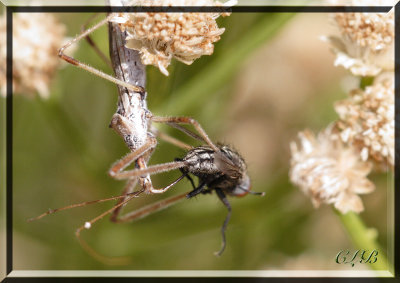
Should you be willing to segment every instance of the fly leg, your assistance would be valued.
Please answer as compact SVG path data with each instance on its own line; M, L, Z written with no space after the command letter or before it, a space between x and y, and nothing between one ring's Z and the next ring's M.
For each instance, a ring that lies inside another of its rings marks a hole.
M232 212L231 206L226 196L222 190L218 188L215 189L215 190L219 198L226 207L228 209L228 213L223 223L223 226L221 227L222 239L222 245L221 249L217 252L216 251L215 255L220 256L223 252L225 248L226 244L225 232L229 221L231 216L231 210Z
M204 190L204 188L206 184L205 182L201 182L199 186L192 191L187 194L187 198L191 198L203 192Z

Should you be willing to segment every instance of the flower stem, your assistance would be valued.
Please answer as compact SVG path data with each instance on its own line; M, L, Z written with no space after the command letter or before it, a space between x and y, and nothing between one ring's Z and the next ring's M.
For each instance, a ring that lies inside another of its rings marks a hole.
M373 229L367 228L358 214L350 212L343 214L335 210L335 212L338 216L349 235L352 241L357 248L361 250L365 250L371 252L374 250L378 251L377 261L369 265L375 270L387 270L391 271L393 269L389 264L385 254L379 244L376 240L376 235Z

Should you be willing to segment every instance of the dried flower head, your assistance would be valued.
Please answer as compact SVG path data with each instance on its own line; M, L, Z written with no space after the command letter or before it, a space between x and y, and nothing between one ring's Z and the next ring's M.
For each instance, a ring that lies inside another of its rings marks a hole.
M49 97L49 85L55 73L56 68L60 65L60 61L57 55L57 50L62 45L65 40L64 36L66 31L65 26L57 21L53 15L46 13L15 13L13 19L13 87L14 93L20 93L32 97L37 93L43 98ZM0 91L4 96L6 93L6 64L0 65ZM0 37L6 38L6 22L5 15L0 17ZM0 58L2 62L6 62L6 41L0 41Z
M179 13L157 13L153 12L145 13L123 13L115 14L115 16L111 21L119 23L121 30L126 30L128 34L126 47L140 51L143 64L157 66L163 74L168 75L167 67L168 67L173 57L188 65L203 55L212 55L214 48L213 43L220 39L220 35L224 32L224 28L219 28L215 20L221 15L218 13L188 13L183 11ZM233 6L237 1L230 1L223 4L213 0L137 0L133 1L134 5L145 6ZM225 12L222 16L229 15Z
M330 126L327 129L319 133L317 137L310 131L306 130L298 134L300 141L299 145L294 142L290 145L292 154L290 176L291 181L298 186L306 195L310 196L314 207L319 207L320 203L334 204L335 208L344 213L350 211L359 212L363 211L363 205L361 199L357 194L364 194L372 192L375 188L373 183L366 178L371 170L371 163L362 161L358 152L352 148L345 146L333 131L334 127Z
M333 15L336 25L340 31L341 37L333 36L326 38L331 44L336 55L335 66L340 65L351 71L354 75L367 76L375 76L383 70L394 70L394 11L387 13L337 13ZM393 1L385 1L379 4L384 4L391 5ZM358 4L363 5L363 1L352 1Z
M335 109L340 118L337 125L341 132L340 137L344 142L353 144L360 150L363 161L369 159L381 164L386 165L394 166L394 73L383 74L376 78L373 85L369 86L364 90L356 89L351 92L349 98L335 103Z

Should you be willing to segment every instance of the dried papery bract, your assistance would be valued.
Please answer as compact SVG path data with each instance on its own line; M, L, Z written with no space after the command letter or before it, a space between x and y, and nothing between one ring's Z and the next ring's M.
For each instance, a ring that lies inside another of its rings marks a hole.
M14 13L13 20L13 92L31 97L37 94L43 98L49 98L49 86L53 77L61 63L57 56L58 49L66 40L65 36L66 30L65 26L56 19L53 15L46 13ZM6 93L6 64L0 64L0 92L4 97ZM6 24L5 13L0 18L0 37L5 39L6 33ZM6 62L6 41L0 41L0 62Z
M140 51L142 63L148 65L153 65L159 68L164 75L168 75L167 67L170 65L172 57L186 64L192 64L197 59L203 55L212 55L214 48L213 43L220 39L220 35L224 32L225 28L219 28L215 20L222 14L220 13L189 13L184 11L177 13L162 13L158 12L140 13L123 13L115 14L111 21L118 23L122 30L126 30L128 34L126 47ZM172 0L158 0L154 1L146 0L137 0L132 2L132 5L143 6L229 6L236 4L236 1L230 1L223 4L217 1L211 0L184 0L180 1ZM223 13L222 16L228 15L228 13Z
M387 73L375 78L373 85L369 86L364 90L360 89L355 89L350 93L350 97L335 104L335 109L341 119L336 123L341 132L340 136L342 141L353 145L360 151L363 160L370 160L385 166L389 165L390 169L394 167L394 106L394 73Z
M370 163L362 161L358 152L352 148L345 146L334 132L334 128L330 126L316 136L311 131L307 130L299 133L299 137L300 143L291 142L291 163L290 178L293 183L298 186L306 195L310 197L314 206L318 208L321 203L333 204L341 213L345 213L349 211L360 212L364 209L362 201L358 194L364 194L372 192L375 188L374 184L365 177L370 173L372 167Z
M340 36L331 36L326 38L331 44L336 55L335 66L342 66L351 71L354 75L361 76L374 76L383 71L394 71L394 8L388 13L337 13L333 14L334 23L340 32ZM392 6L394 1L375 1L369 4L377 5L378 2L382 5ZM369 5L364 1L353 1L355 5Z

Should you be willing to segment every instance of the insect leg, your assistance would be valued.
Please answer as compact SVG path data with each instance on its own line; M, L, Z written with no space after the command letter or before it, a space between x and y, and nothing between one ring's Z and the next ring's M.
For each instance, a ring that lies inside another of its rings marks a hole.
M190 182L194 190L195 188L196 190L196 187L193 180L191 176L189 175L187 170L183 168L179 168L180 171L184 174L185 174L186 177ZM182 159L178 158L173 159L176 161L182 161Z
M176 123L170 122L169 123L165 123L168 125L179 130L189 136L193 138L194 139L198 140L202 142L206 142L205 141L203 138L196 134L184 127Z
M117 205L88 222L78 228L75 234L80 244L86 252L87 252L91 255L98 260L107 264L113 265L117 265L126 264L130 262L130 258L126 257L109 257L102 255L97 252L91 247L81 238L80 234L83 229L88 229L97 221L117 208L122 206L132 199L134 197L129 197L127 200ZM168 198L155 203L136 210L132 212L127 214L120 219L118 219L118 222L123 222L137 220L145 217L155 212L159 211L168 207L178 202L186 197L186 193Z
M126 82L118 79L101 71L79 61L65 54L64 51L73 44L82 39L87 37L91 33L108 22L113 16L113 13L106 17L106 18L74 38L68 42L62 47L59 49L58 56L64 60L69 63L85 70L91 73L116 84L127 88L133 91L137 92L144 93L145 91L143 87L133 85Z
M231 216L231 210L232 210L229 202L226 196L222 190L217 188L216 191L217 194L220 200L221 200L228 210L228 213L223 223L223 225L221 229L222 237L222 246L221 248L218 252L214 253L218 256L220 256L223 252L225 248L226 244L225 231L228 223Z
M139 177L149 174L149 175L156 174L180 168L186 166L184 162L180 162L176 161L178 162L172 162L161 164L150 166L144 169L133 169L131 170L118 172L112 175L114 178L119 179L126 179L130 178ZM158 192L157 190L155 191L151 191L154 193Z
M143 218L150 214L166 208L170 206L176 202L177 201L183 199L186 195L186 193L180 195L165 199L155 203L136 210L128 213L120 217L115 219L115 222L121 223L122 222L128 222L142 218ZM185 177L185 175L181 175L179 178L165 188L158 190L166 190L173 186Z
M192 178L188 175L186 175L187 179L189 179L190 182L194 190L196 187ZM179 169L182 171L182 168Z
M205 182L202 182L199 186L192 191L187 194L187 198L191 198L197 195L203 191L206 184Z
M130 171L122 171L134 161L145 154L145 153L154 149L157 144L157 142L155 138L149 137L147 141L144 145L133 151L118 161L113 165L109 171L109 175L117 179L125 179L129 177L122 174ZM143 173L139 175L145 175L148 173ZM121 178L121 174L123 175Z
M87 35L85 39L86 39L88 43L94 50L105 63L112 68L112 64L109 58L101 51L97 45L92 39L90 35ZM88 24L100 15L101 14L95 14L91 16L90 16L86 23L82 25L81 29L81 33L86 32L84 31L88 29Z
M138 181L138 178L131 178L133 179L129 179L126 184L122 193L122 195L125 195L125 197L120 199L117 203L116 205L117 205L125 201L128 196L128 194L130 194L136 186ZM120 206L113 211L111 216L110 219L113 222L118 222L118 218L122 208L124 207L122 206Z
M156 139L150 137L147 142L143 146L132 152L113 165L109 171L109 175L116 179L121 179L140 178L146 175L150 175L172 170L184 167L185 163L182 161L178 161L155 165L147 167L145 164L145 156L149 154L153 150L157 143ZM142 183L141 186L146 189L147 192L154 193L162 193L169 189L170 185L162 189L154 189L150 181L146 184ZM133 161L138 160L143 157L142 163L138 162L139 168L124 171L125 168L130 165Z
M110 209L104 212L98 216L87 222L76 230L75 234L82 248L92 256L98 260L107 264L114 265L128 264L130 262L130 258L124 257L108 257L100 254L87 244L87 242L82 239L80 235L83 229L90 229L94 223L101 219L108 214L112 213L116 209L124 205L128 202L133 198L144 191L143 189L139 191L138 190L137 194L130 195L122 202L116 205Z
M188 150L192 149L193 147L177 139L162 132L153 126L151 129L151 132L157 137L178 147L183 149Z
M210 139L207 134L201 126L197 121L189 117L160 117L154 116L149 118L154 122L165 123L187 124L191 124L197 131L200 135L202 140L203 140L215 151L219 151L219 150ZM185 130L179 129L182 131L192 137L194 136L188 133L189 131L185 129Z
M128 179L127 183L124 188L123 195L126 194L124 195L131 193L137 184L138 179L139 180L140 186L142 189L143 187L146 192L151 192L153 188L152 182L150 177L148 174L146 177L132 178ZM142 155L144 156L139 157L136 161L136 167L139 169L146 169L147 167L147 162L149 159L154 149L154 148L155 147L151 148ZM121 207L119 207L113 212L110 220L115 223L123 207L122 205ZM126 199L120 199L118 203L116 204L118 204L124 201Z
M184 167L185 163L182 161L178 161L155 165L146 168L145 161L144 159L142 163L138 163L139 168L124 171L125 168L131 164L131 163L139 158L143 157L154 149L157 143L156 138L149 138L147 142L141 147L134 151L133 151L113 165L109 171L109 175L117 179L126 179L138 177L142 177L146 175L150 175L172 170Z
M46 212L36 217L28 219L27 221L29 222L33 221L38 220L48 215L53 214L57 212L74 208L79 207L83 207L92 204L100 203L112 200L115 200L125 198L129 196L134 196L136 197L144 191L142 190L139 191L126 193L122 195L118 196L112 197L90 201L74 204L59 208L55 209L50 209Z

